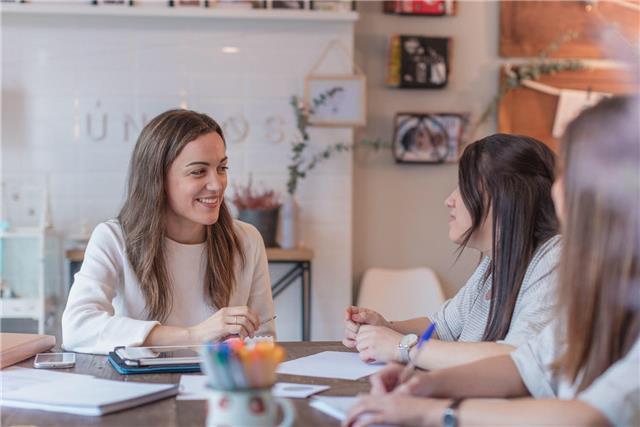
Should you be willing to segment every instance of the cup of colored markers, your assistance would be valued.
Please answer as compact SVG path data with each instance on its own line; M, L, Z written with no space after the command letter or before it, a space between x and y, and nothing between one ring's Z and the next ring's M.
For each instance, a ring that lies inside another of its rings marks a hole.
M231 339L221 343L209 343L204 346L201 360L202 370L206 374L209 391L207 423L207 427L214 427L234 425L259 426L276 426L278 417L278 406L284 415L279 426L291 426L295 418L295 412L291 403L286 399L273 397L271 389L276 380L276 371L278 364L284 360L285 352L282 347L272 342L258 342L247 346L242 339Z

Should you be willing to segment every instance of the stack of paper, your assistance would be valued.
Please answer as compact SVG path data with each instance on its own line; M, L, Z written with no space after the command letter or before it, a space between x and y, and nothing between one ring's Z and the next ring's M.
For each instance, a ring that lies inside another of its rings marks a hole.
M90 376L52 372L19 368L11 368L0 372L0 382L2 382L2 395L0 401L0 405L11 407L69 413L81 415L96 416L145 404L157 400L176 395L178 391L178 385L172 384L156 384L114 381L99 379Z

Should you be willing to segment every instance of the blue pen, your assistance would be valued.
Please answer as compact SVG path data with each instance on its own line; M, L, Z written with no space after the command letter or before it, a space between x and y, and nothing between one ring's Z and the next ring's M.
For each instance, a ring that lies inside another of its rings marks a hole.
M436 328L436 324L432 323L425 331L420 338L417 344L417 349L420 349L424 343L430 339L434 332Z
M432 323L424 332L420 338L416 346L416 353L413 359L410 359L409 363L406 366L402 371L399 377L399 384L404 383L412 375L415 368L415 365L413 361L419 358L420 351L426 341L427 341L431 338L436 328L436 324Z

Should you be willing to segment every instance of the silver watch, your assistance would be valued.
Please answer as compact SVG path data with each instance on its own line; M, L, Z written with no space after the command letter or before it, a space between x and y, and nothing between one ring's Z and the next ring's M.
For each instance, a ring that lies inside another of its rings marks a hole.
M398 345L400 356L401 362L406 364L410 362L410 351L413 346L417 344L418 338L416 334L408 334L403 336Z
M458 427L459 424L458 409L460 405L464 399L455 399L443 413L442 424L443 427Z

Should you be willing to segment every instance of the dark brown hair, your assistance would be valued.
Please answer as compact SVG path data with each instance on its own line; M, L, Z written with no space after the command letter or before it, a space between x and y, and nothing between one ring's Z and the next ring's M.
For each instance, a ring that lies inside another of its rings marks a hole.
M221 127L207 115L187 110L171 110L161 114L150 121L141 132L132 155L129 172L127 197L118 217L124 233L127 257L137 277L147 305L147 314L150 319L164 321L170 313L172 305L172 296L164 257L165 219L167 200L164 183L169 167L185 146L202 135L214 132L224 139ZM234 268L236 259L245 260L239 239L233 228L233 221L224 200L221 205L218 221L206 227L207 266L206 277L206 292L212 304L219 308L227 305L235 284Z
M493 341L504 339L508 332L516 303L527 268L537 248L557 233L558 224L551 196L551 187L553 183L555 162L553 152L543 143L530 137L504 134L494 134L470 144L464 151L459 163L459 187L463 201L471 216L472 224L463 237L460 250L464 249L472 236L482 225L491 211L493 221L491 259L485 278L492 274L492 295L488 319L483 336L483 341Z
M638 99L617 97L605 100L585 111L568 126L562 142L563 177L565 198L563 227L564 243L560 273L560 303L563 327L558 338L567 347L553 366L574 383L582 372L578 391L583 390L614 363L626 355L640 335L640 140Z

